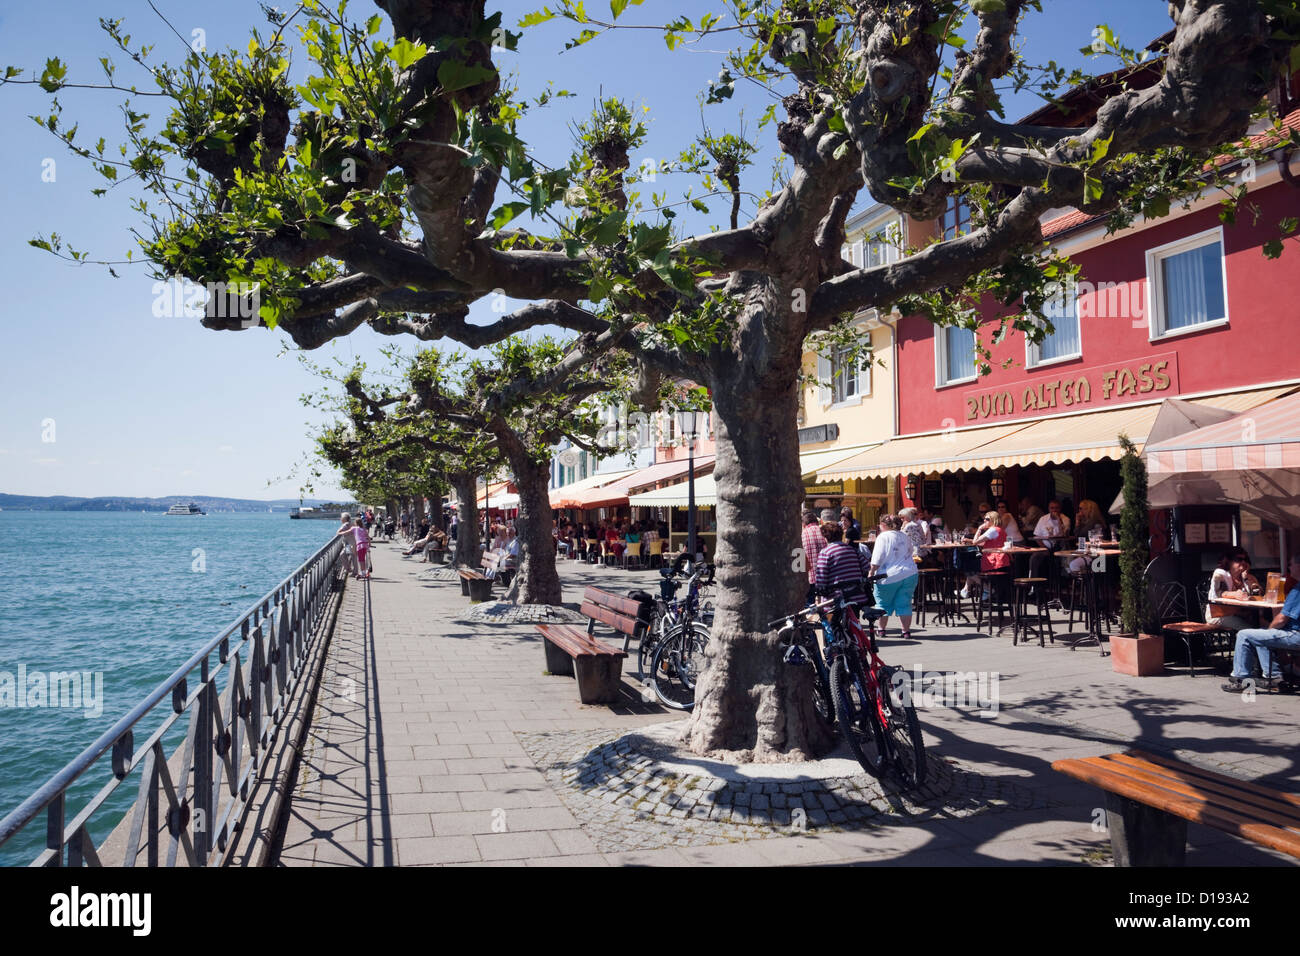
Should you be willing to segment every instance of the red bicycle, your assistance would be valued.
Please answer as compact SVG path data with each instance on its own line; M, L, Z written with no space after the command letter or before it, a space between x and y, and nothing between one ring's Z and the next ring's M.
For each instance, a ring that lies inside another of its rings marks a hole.
M787 629L812 612L819 616L825 639L824 658L817 661L819 690L830 697L837 726L864 770L879 778L892 770L905 790L917 788L925 781L926 762L923 738L903 672L884 663L877 653L875 622L885 615L884 610L866 605L859 614L858 603L845 600L843 593L839 591L785 619ZM787 662L802 663L805 655L787 653Z

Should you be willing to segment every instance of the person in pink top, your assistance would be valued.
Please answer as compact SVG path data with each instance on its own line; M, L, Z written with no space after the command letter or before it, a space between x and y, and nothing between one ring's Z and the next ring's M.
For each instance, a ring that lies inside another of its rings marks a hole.
M342 534L350 530L352 535L355 549L357 571L356 575L358 579L370 577L368 561L368 553L370 542L362 517L357 517L352 528L340 528L338 533Z

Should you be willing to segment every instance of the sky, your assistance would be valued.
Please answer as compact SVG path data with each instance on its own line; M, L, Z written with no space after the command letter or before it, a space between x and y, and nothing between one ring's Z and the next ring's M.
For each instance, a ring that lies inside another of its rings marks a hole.
M0 126L7 134L0 156L0 282L6 290L0 318L4 358L0 389L0 492L27 495L125 496L208 495L266 499L298 497L306 480L313 431L326 421L325 413L303 406L299 396L323 388L285 333L263 329L218 333L182 316L158 317L154 281L141 266L122 267L116 280L100 265L73 266L27 244L30 238L56 232L93 259L119 260L135 245L131 230L138 220L124 191L93 197L101 178L28 116L47 113L49 96L34 86L0 86ZM525 31L519 52L502 54L497 65L516 74L522 93L535 96L549 83L578 95L528 116L521 132L541 159L562 164L571 149L570 123L585 116L599 97L619 96L646 110L649 138L633 162L673 159L701 130L697 96L718 73L726 40L714 36L671 52L652 31L616 31L566 53L562 46L579 28L559 19ZM57 19L39 3L0 6L0 64L39 73L47 57L59 57L68 67L68 82L101 82L100 57L112 56L121 81L152 89L148 76L118 55L98 25L99 17L122 18L135 46L152 42L157 57L179 63L186 52L181 39L141 0L61 0ZM1139 48L1170 27L1165 4L1122 0L1044 0L1044 13L1030 15L1023 30L1027 57L1103 72L1114 63L1087 60L1078 50L1090 43L1095 25L1106 22L1129 47ZM246 47L251 29L267 27L256 1L153 0L182 37L202 36L208 48ZM771 184L773 128L756 128L770 94L740 83L734 99L705 113L713 132L740 132L741 121L762 152L741 186L761 195ZM77 142L122 141L121 93L67 89L59 93L67 121L80 123ZM411 337L384 337L365 328L308 354L313 363L380 361L379 348L394 344L415 348ZM698 1L647 0L623 15L621 22L650 24L724 8ZM542 2L492 4L511 28ZM312 486L317 497L343 497L336 477L327 475ZM1040 102L1027 94L1008 102L1008 115L1023 115ZM688 183L664 176L654 187L679 196ZM724 219L721 204L714 217L678 220L698 230ZM353 0L349 13L362 20L378 9L363 0ZM165 100L143 96L135 109L160 112ZM487 323L494 313L483 303L472 318ZM301 81L306 57L294 57L294 77ZM588 9L605 11L604 0L588 0Z

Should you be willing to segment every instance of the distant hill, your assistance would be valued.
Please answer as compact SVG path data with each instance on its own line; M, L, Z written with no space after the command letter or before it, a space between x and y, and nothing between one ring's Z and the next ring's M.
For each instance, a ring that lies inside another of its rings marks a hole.
M241 499L196 495L155 498L99 497L90 498L63 496L46 497L14 495L0 493L0 509L23 511L167 511L172 505L194 503L207 512L265 512L269 509L280 513L301 506L319 507L327 502L316 499L287 499L265 500Z

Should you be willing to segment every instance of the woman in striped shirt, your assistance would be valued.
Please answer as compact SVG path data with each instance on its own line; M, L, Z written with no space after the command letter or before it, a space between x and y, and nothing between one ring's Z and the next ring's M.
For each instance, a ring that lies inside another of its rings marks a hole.
M825 522L822 526L822 533L828 543L818 554L816 570L816 586L824 592L837 589L842 591L846 600L854 602L865 602L867 598L864 581L869 571L868 559L860 549L843 543L843 529L837 522Z

